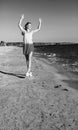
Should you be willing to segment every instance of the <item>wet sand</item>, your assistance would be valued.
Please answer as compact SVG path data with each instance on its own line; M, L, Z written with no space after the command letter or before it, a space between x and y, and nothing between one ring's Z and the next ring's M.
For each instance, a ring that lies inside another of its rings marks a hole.
M0 48L1 52L0 59L0 130L77 130L78 128L78 91L75 89L71 88L68 83L63 81L66 80L70 80L70 77L68 76L63 72L60 73L59 67L57 68L53 63L53 67L48 64L47 64L42 60L35 57L33 57L32 62L32 70L34 77L34 79L26 78L25 79L26 67L25 59L22 52L22 48L14 47L9 47L9 51L7 47L3 47L3 51L2 52L2 48Z
M44 63L53 67L56 68L59 74L64 75L69 78L65 79L64 77L63 81L67 83L69 87L73 88L74 89L78 90L78 73L74 72L72 72L69 70L65 68L64 67L62 64L57 63L53 61L54 62L50 62L49 60L42 58L37 58L40 60L44 62Z

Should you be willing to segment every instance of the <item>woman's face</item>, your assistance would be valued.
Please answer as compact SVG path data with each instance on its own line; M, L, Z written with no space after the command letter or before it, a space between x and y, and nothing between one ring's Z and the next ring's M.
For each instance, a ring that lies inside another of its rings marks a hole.
M30 23L27 25L27 27L30 31L32 27Z

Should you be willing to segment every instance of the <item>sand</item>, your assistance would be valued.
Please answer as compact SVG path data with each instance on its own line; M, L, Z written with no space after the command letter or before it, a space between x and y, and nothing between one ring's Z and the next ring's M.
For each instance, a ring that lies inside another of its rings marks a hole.
M35 79L25 78L26 68L25 59L22 52L22 48L14 47L3 47L3 52L1 46L0 50L1 54L0 55L0 130L78 130L78 92L77 90L70 87L64 80L69 80L69 76L65 75L66 74L59 73L59 71L54 65L52 66L44 62L44 60L33 57L32 62L32 71Z

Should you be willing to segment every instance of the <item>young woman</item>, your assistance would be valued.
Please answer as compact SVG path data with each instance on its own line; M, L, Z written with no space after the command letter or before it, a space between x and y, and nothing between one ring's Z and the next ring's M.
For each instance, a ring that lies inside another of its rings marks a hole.
M25 28L21 27L23 26L21 25L24 18L24 15L22 15L20 19L19 24L18 24L20 29L22 32L24 45L23 46L23 54L25 55L27 67L27 71L26 76L28 76L32 77L31 66L31 60L34 49L32 38L34 33L39 31L41 27L41 20L39 17L39 24L37 29L35 30L30 30L32 29L31 22L27 22L24 27Z

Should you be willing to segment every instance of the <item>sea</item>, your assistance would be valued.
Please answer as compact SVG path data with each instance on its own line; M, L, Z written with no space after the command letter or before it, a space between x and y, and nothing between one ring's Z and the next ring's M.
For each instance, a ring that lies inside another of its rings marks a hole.
M59 63L57 64L61 65L67 70L76 74L77 76L78 74L78 44L66 44L62 45L48 45L36 46L35 48L35 52L34 54L35 56L43 58L47 60L51 63L53 64L54 63Z

